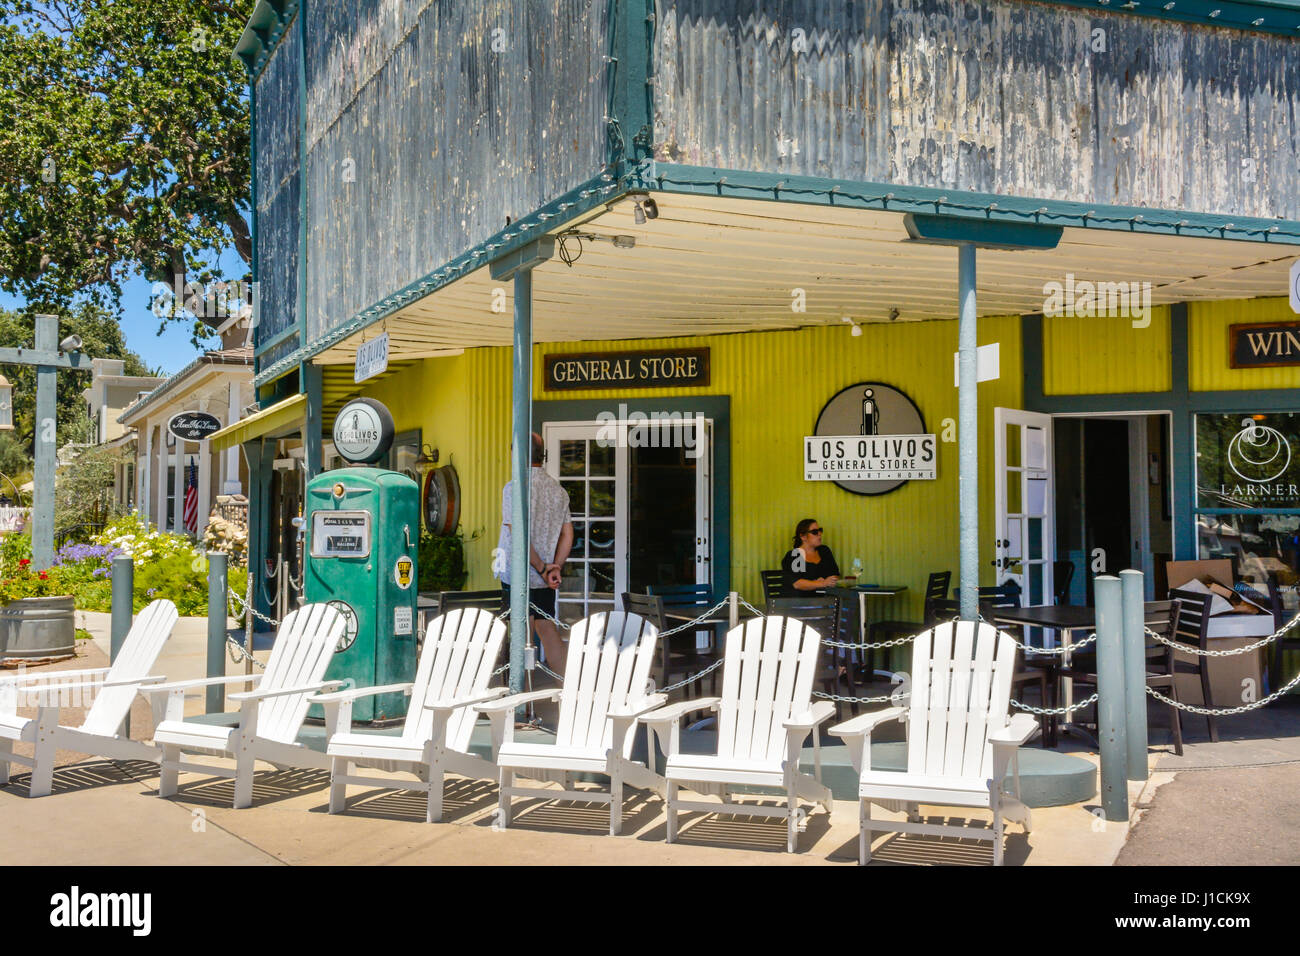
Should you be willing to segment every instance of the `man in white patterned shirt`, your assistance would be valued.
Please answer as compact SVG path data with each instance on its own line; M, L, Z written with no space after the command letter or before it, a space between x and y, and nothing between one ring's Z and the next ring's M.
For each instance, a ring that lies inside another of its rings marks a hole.
M544 453L542 439L538 434L532 432L529 484L530 569L529 574L530 628L535 627L541 640L549 667L563 675L567 650L555 625L549 620L535 616L531 606L535 606L552 617L558 617L556 597L562 576L562 570L571 550L574 534L568 496L560 484L542 469ZM495 573L502 583L505 608L509 608L511 587L510 576L512 498L515 483L512 479L504 486L502 501L502 523L498 545L499 551L504 557Z

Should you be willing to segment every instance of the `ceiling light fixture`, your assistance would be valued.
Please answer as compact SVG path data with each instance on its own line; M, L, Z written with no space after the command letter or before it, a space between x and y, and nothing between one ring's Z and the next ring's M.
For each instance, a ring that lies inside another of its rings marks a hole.
M857 324L850 316L843 316L841 320L842 322L851 324L851 335L854 337L860 337L862 334L862 330L859 324Z

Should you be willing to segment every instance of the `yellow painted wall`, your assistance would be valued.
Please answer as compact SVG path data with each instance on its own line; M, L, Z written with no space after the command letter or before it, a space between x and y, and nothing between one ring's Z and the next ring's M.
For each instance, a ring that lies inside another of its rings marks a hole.
M1189 389L1197 391L1300 388L1300 367L1234 369L1230 368L1229 327L1236 324L1294 321L1298 319L1285 297L1211 302L1195 302L1188 305L1189 371Z
M1130 317L1088 317L1056 316L1043 318L1043 387L1045 395L1096 394L1128 392L1168 391L1171 387L1170 368L1170 307L1152 307L1149 327L1134 328Z
M731 473L732 583L755 604L761 596L757 571L777 565L798 519L811 516L827 527L826 542L844 565L861 556L869 580L907 584L912 591L888 611L918 615L927 572L958 569L956 390L952 382L957 325L954 321L866 326L862 337L851 337L847 326L692 338L544 344L534 350L534 400L609 398L614 411L620 398L635 396L731 395ZM457 464L463 486L462 531L480 536L467 546L471 588L491 587L490 556L500 525L500 490L509 472L510 349L473 349L458 357L431 359L366 391L392 408L398 430L421 427L427 440ZM928 429L940 436L937 480L911 482L888 496L855 496L828 482L805 482L801 466L803 436L810 434L825 402L841 389L856 382L873 380L899 387L919 405ZM711 347L712 384L706 388L542 393L542 358L545 353L699 346ZM1001 343L1001 377L980 385L981 574L984 583L992 583L993 500L992 419L994 406L1020 407L1022 392L1020 318L981 318L979 344ZM954 420L944 443L944 418Z

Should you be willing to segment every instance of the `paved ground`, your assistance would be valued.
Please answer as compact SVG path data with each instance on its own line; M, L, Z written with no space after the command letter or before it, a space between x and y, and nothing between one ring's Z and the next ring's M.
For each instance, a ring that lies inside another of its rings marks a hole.
M734 817L689 815L678 845L665 845L663 808L657 798L637 795L627 803L624 838L606 837L607 815L601 807L570 803L525 803L510 831L494 829L495 786L484 781L459 781L448 791L446 823L424 825L422 794L352 788L348 814L327 814L326 775L320 772L263 770L258 776L253 809L230 810L231 782L186 774L177 800L158 799L156 768L146 764L116 764L62 752L52 797L27 800L24 773L0 790L0 841L6 862L41 864L183 864L554 863L787 865L852 864L856 858L857 812L852 802L836 802L833 817L813 812L796 854L784 854L784 824ZM1131 787L1131 802L1148 807L1121 862L1193 862L1180 855L1202 853L1197 862L1226 862L1213 856L1237 850L1245 862L1295 862L1300 799L1279 799L1276 794L1300 780L1300 765L1271 768L1266 776L1250 776L1252 770L1179 774L1157 773L1145 787ZM1027 836L1012 828L1006 845L1007 863L1110 865L1121 852L1129 827L1104 823L1095 802L1034 811L1034 831ZM874 854L879 863L989 863L989 844L966 840L891 836L877 837ZM203 676L205 622L183 619L155 669L174 679ZM1195 742L1205 731L1190 727L1188 754L1201 762L1237 762L1233 756L1295 746L1270 723L1252 746L1249 739L1202 745ZM91 667L106 664L107 615L85 615L84 623L98 638L82 645L79 659L59 666ZM132 736L147 740L152 726L147 706L140 700L133 711ZM203 712L202 694L187 698L187 714ZM76 724L80 715L67 711L64 722ZM1166 759L1162 748L1153 751L1153 762ZM243 672L228 662L227 673Z

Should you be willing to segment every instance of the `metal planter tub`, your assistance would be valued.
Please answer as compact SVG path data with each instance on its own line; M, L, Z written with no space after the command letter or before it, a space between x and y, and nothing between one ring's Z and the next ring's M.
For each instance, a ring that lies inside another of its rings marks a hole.
M0 608L0 658L19 659L38 659L73 656L75 645L74 595L17 599Z

